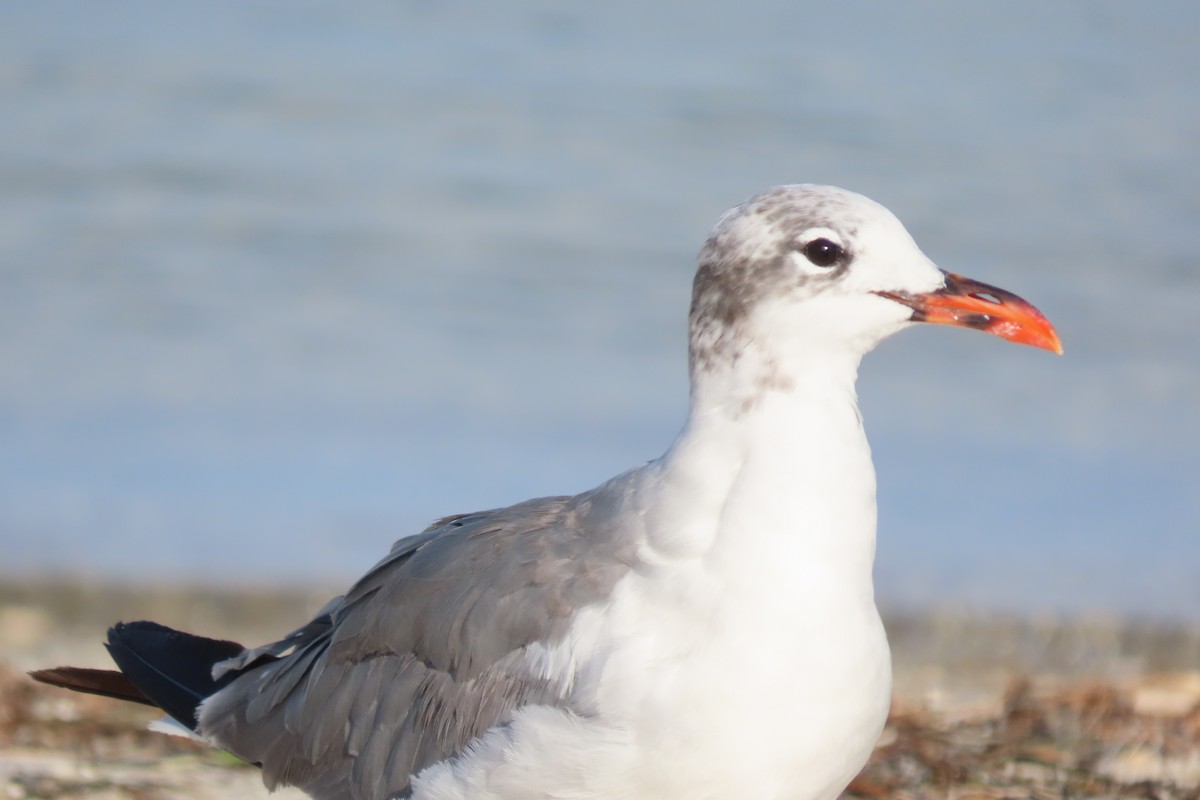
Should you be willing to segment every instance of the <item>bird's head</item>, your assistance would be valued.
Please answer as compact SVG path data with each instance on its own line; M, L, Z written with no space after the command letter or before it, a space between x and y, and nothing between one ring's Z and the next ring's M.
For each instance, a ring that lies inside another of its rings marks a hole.
M742 361L757 363L759 371L807 360L840 360L853 364L884 338L915 322L946 324L978 329L1014 341L1062 353L1057 332L1037 309L1012 293L938 269L921 251L897 218L886 208L863 196L831 186L792 185L773 188L728 211L720 220L700 253L690 315L692 371L728 369Z

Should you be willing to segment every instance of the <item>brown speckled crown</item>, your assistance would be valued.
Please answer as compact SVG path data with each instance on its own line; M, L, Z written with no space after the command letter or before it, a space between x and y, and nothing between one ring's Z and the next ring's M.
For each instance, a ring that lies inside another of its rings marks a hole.
M843 242L851 242L863 220L852 201L856 196L837 188L804 184L775 187L735 207L724 215L700 251L689 316L690 334L689 356L693 369L707 370L735 358L745 339L744 322L753 308L766 298L798 293L814 295L843 279L853 261L853 252L840 264L820 274L806 274L792 268L790 254L796 250L796 237L808 228L823 227L839 232Z

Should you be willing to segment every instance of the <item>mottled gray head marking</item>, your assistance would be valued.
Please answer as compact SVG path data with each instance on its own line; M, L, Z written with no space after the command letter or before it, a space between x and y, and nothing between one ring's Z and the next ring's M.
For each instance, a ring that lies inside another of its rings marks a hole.
M726 213L718 223L700 253L690 313L692 364L705 368L720 360L735 359L745 340L744 322L757 304L770 297L811 296L841 281L854 262L854 239L863 220L856 196L838 188L812 185L779 186L749 199ZM845 250L845 256L832 266L817 266L803 253L804 247L817 238L827 238Z

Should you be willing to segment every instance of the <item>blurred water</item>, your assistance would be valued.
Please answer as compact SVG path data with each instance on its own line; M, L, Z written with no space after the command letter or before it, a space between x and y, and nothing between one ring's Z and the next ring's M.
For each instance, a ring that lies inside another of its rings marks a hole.
M787 1L575 4L522 0L502 4L223 2L25 3L0 6L0 576L46 571L133 580L351 580L395 539L440 515L586 488L665 449L681 422L686 392L684 324L694 253L722 210L778 182L834 182L891 206L938 264L1029 296L1060 326L1065 359L958 330L915 330L887 343L865 363L860 390L881 480L880 592L885 604L1134 613L1200 619L1200 339L1195 308L1200 296L1200 49L1200 5L1097 2L979 4L852 2L821 8Z

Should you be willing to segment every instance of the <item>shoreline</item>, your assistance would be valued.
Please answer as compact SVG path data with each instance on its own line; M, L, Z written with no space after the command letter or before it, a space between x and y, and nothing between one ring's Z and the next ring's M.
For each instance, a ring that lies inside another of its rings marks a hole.
M1174 622L1110 616L1063 616L945 610L884 610L883 615L898 670L938 668L964 671L987 669L1082 678L1121 679L1154 672L1200 669L1200 622ZM110 623L147 618L198 634L253 644L279 637L311 618L340 589L334 585L309 587L181 584L143 585L63 577L20 579L0 577L0 645L6 661L22 664L61 649L62 642L78 636L81 658L98 653L108 663L100 643Z

